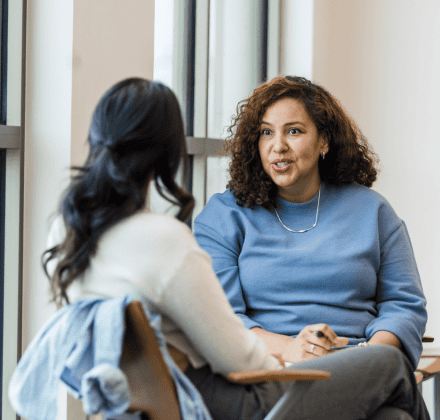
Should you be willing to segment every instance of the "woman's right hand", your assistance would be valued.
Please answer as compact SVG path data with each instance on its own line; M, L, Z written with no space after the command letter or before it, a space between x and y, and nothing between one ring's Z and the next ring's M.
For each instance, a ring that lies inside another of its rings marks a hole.
M285 362L297 362L308 359L325 355L330 353L332 347L342 347L348 344L348 338L342 337L338 337L332 329L326 324L307 325L298 335L296 338L289 337L284 351L282 357Z
M338 337L334 331L326 324L307 325L295 338L267 331L259 327L255 327L251 330L264 342L267 352L283 362L293 363L324 355L330 353L332 347L341 347L347 345L349 341L346 337Z

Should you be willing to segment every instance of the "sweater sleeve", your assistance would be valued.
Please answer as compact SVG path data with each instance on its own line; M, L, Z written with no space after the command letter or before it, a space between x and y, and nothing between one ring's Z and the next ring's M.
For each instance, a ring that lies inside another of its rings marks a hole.
M192 249L188 253L164 291L160 304L162 311L176 323L199 353L207 360L213 372L225 375L237 371L257 369L281 369L278 361L266 352L263 342L251 331L247 330L240 319L235 315L214 273L209 256L200 249Z
M198 217L195 220L193 229L197 241L201 248L209 254L212 260L213 268L223 289L234 311L242 320L246 328L261 327L258 323L249 318L246 314L246 303L241 285L238 262L241 247L240 242L241 232L236 218L229 214L229 209L214 196Z
M423 292L421 282L409 236L404 222L400 221L396 228L385 238L380 251L380 265L378 276L376 299L378 312L378 316L367 326L366 331L367 340L371 338L376 332L381 330L388 331L396 335L402 343L404 351L416 368L422 351L421 339L424 333L427 319L426 302Z

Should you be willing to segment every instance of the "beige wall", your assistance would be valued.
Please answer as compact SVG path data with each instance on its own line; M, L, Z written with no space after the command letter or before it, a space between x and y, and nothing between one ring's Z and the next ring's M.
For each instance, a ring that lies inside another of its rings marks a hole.
M440 287L438 265L440 254L439 189L437 180L440 176L440 142L437 124L440 114L440 77L440 25L440 2L436 0L415 1L411 0L348 0L326 1L314 0L314 28L313 79L324 86L338 98L353 117L374 147L381 160L381 172L374 188L385 196L408 226L428 302L428 333L440 339L440 313L435 302L440 298Z
M115 83L125 78L134 76L153 79L154 13L154 0L129 0L122 2L118 0L74 0L73 50L72 101L72 128L71 159L73 165L82 164L87 154L86 141L91 115L97 102L104 92Z

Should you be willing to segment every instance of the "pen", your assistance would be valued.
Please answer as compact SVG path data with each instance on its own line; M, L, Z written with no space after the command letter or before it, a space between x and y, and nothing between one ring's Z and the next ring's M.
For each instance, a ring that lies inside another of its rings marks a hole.
M313 331L312 334L319 338L324 337L328 339L328 337L326 337L322 331L316 330L318 331Z

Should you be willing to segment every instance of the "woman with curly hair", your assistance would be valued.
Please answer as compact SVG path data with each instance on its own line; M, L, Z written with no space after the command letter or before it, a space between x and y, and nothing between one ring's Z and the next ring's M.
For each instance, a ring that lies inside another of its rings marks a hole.
M247 327L263 340L269 352L280 354L284 362L296 362L329 354L333 348L347 343L342 337L348 338L349 346L385 344L401 349L416 368L422 349L421 341L427 318L426 303L407 229L385 198L369 188L376 179L376 156L357 126L334 97L322 87L303 78L286 76L274 78L258 87L248 99L239 104L236 117L231 127L228 148L232 156L228 191L213 196L195 221L194 230L198 242L211 256L215 271L233 308Z

